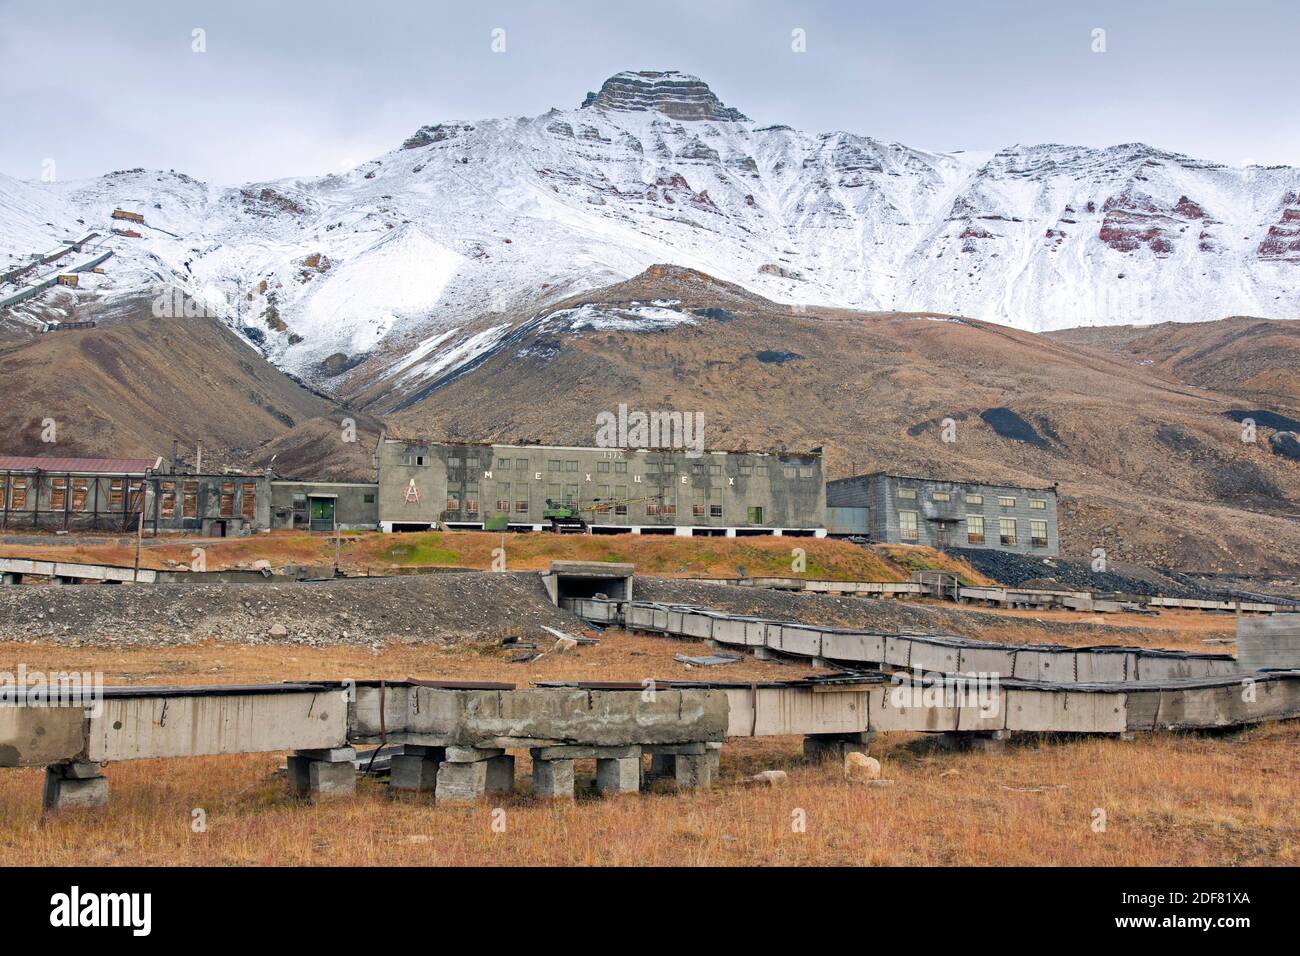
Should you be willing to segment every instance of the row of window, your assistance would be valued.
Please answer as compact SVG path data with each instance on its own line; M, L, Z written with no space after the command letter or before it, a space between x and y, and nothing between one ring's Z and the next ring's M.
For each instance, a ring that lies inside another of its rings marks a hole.
M90 491L89 478L50 478L49 511L117 513L121 512L138 513L143 509L143 480L110 479L107 507L94 500ZM159 481L158 488L160 518L167 519L177 517L179 503L179 516L183 518L198 517L199 481ZM256 515L257 484L243 483L242 494L236 495L236 482L222 482L219 487L219 517L234 517L237 499L241 516L252 521ZM8 482L0 476L0 502L8 501L10 510L25 510L28 505L29 483L27 478L15 477Z
M967 542L973 545L982 545L986 543L985 525L985 516L972 514L966 516L966 526ZM918 511L899 511L900 540L914 542L918 540ZM1015 546L1018 540L1017 529L1017 519L1009 517L997 518L1000 544L1004 546ZM1048 546L1047 520L1042 519L1029 519L1031 547L1044 548Z
M493 464L494 473L533 470L529 458L497 458ZM545 472L578 473L582 464L579 460L547 459ZM809 464L784 464L783 475L788 478L812 479L816 469ZM769 464L765 462L754 463L743 460L737 463L738 475L769 476ZM691 462L690 473L697 476L707 474L717 476L723 475L723 465L715 462ZM596 463L595 472L623 474L628 472L628 462L624 460L603 460ZM480 458L451 456L447 460L449 471L459 470L463 465L469 472L478 471ZM644 469L647 475L675 474L679 469L675 463L647 462ZM403 456L402 464L406 466L424 466L432 463L431 456L409 449Z
M917 500L917 489L912 487L898 487L897 492L897 498L904 500ZM952 493L943 491L932 491L929 499L934 502L944 503L952 501ZM967 506L982 506L984 502L984 495L966 493L963 498ZM1029 497L1027 506L1032 510L1046 510L1047 499ZM1017 498L1013 496L997 496L998 505L1003 508L1014 508L1017 504Z
M628 486L601 485L597 487L598 495L590 501L590 512L595 515L608 514L628 517L630 505L635 504L637 513L650 517L676 517L678 506L673 494L667 490L645 500L628 499ZM513 495L511 482L496 482L495 512L528 516L532 505L528 483L521 483ZM477 486L470 486L462 498L454 489L449 491L445 510L472 516L479 515L481 506ZM692 517L719 519L724 516L723 504L715 500L720 494L715 490L709 490L706 495L698 495L690 505ZM546 486L543 499L576 508L580 503L579 486L575 484L565 485L551 484ZM747 518L752 523L763 523L763 507L755 506L747 509Z

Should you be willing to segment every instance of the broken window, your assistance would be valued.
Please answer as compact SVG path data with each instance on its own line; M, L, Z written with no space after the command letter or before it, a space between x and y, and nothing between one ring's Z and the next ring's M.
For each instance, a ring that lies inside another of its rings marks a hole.
M234 517L235 485L233 482L220 484L219 509L219 515L222 517Z
M903 541L909 541L914 542L918 540L918 516L916 511L899 511L899 517L900 539Z
M142 513L144 509L145 499L145 489L143 480L133 479L128 482L127 490L128 498L128 505L131 512L136 513Z
M764 510L762 506L750 506L747 510L747 519L748 523L762 525L764 518Z
M244 483L242 488L241 501L241 511L243 518L251 521L255 520L256 516L257 487L255 483Z
M51 481L51 490L50 507L52 511L61 511L65 510L67 503L67 479L63 478L53 478Z
M968 543L981 545L985 543L984 517L981 515L967 515L967 521Z
M476 515L480 512L479 501L479 489L477 484L468 484L465 491L464 509L467 514Z
M73 479L72 486L72 509L75 511L82 511L86 510L86 501L88 490L88 479Z
M15 509L26 509L27 487L27 478L14 478L12 490L12 507Z
M123 509L124 505L124 483L122 479L112 479L110 483L110 511L117 511Z
M175 517L176 495L176 482L160 482L160 516L165 519L171 519Z
M198 513L197 501L200 484L196 481L186 481L183 486L182 511L182 518L188 518L197 517ZM304 520L306 511L306 500L305 496L294 495L295 514L298 510L298 502L301 497ZM294 522L297 523L297 517Z
M705 518L707 511L707 503L702 499L697 497L692 506L692 516L698 518Z
M1047 522L1044 520L1030 519L1031 542L1031 546L1035 547L1044 548L1048 546L1047 529Z
M628 494L628 490L627 486L616 486L614 491L616 503L613 510L616 515L626 516L628 513L628 506L627 502Z
M709 504L710 517L720 519L723 517L723 506L720 504Z
M460 500L457 491L453 489L449 489L446 504L446 510L452 512L460 510Z
M499 512L504 512L508 513L511 509L511 486L509 482L497 482L497 491L496 510Z
M529 499L526 497L521 497L516 499L515 504L515 510L517 514L526 514L529 510Z

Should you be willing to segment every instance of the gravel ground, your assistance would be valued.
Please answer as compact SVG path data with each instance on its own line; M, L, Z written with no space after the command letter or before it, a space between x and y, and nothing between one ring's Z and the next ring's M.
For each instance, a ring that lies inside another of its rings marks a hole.
M1042 631L1042 641L1051 642L1054 634L1081 636L1102 643L1129 642L1139 637L1158 638L1165 633L1158 625L1148 628L1123 627L1086 621L1045 621L1034 617L1002 615L997 612L922 604L906 601L852 597L840 598L826 595L694 582L686 580L637 576L634 595L639 600L698 605L722 611L817 625L855 627L888 632L946 633L979 638L986 629L1001 629L1010 625Z
M306 645L408 643L450 644L468 640L497 639L512 634L538 636L541 623L571 632L583 626L577 618L552 606L536 573L469 573L335 580L315 583L22 586L0 587L0 640L129 645L178 645L208 640L252 644Z

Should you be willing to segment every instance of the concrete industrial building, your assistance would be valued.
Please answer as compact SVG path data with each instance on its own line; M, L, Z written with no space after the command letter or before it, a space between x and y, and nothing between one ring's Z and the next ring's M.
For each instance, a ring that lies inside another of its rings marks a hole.
M271 480L271 527L275 529L289 529L319 532L376 530L378 526L378 483L324 482L285 480Z
M543 530L548 526L543 514L548 499L577 509L594 533L625 533L695 535L825 535L825 487L820 450L804 453L657 450L506 444L445 443L383 435L376 448L379 479L379 525L385 531L423 530L436 527L479 529L490 523L516 530Z
M879 472L830 481L827 485L828 524L832 534L858 534L873 542L923 545L938 548L983 548L1057 557L1060 547L1056 487L1032 488L932 479Z

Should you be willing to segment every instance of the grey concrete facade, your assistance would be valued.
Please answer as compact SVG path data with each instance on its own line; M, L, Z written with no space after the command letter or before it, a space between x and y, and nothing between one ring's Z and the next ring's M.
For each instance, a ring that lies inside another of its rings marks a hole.
M1047 557L1060 555L1057 491L1054 487L1035 488L940 480L879 472L831 481L827 485L827 505L834 510L865 509L865 514L844 519L845 524L865 528L872 542L912 544L941 548L985 548Z
M271 528L310 531L343 531L376 530L378 526L378 483L324 482L289 480L271 480Z
M437 527L482 528L494 515L516 530L544 530L543 510L547 499L577 506L595 534L624 532L690 535L798 534L824 536L826 494L820 451L800 453L706 451L694 457L685 450L651 450L529 445L452 444L381 436L376 455L379 467L379 523L382 530L423 530Z

